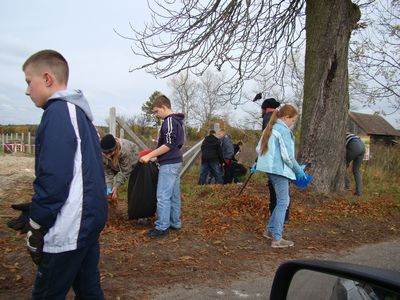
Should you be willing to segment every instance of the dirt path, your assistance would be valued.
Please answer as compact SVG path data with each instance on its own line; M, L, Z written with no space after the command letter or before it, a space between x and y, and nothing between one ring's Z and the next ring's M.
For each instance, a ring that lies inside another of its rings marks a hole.
M14 188L19 188L15 186L15 182L22 179L28 179L33 180L34 176L34 158L16 155L7 155L1 156L0 154L0 201L7 197L5 193Z

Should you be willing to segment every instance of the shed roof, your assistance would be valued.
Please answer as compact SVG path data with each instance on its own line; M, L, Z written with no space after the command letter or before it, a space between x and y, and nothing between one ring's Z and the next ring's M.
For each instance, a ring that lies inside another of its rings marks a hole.
M388 122L381 116L377 114L366 114L353 112L349 112L350 117L359 127L369 135L377 135L396 136L400 136L399 130L397 130Z

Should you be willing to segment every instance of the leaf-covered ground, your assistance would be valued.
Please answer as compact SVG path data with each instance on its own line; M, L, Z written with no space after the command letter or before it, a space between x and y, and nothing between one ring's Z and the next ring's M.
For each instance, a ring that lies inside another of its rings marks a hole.
M199 285L223 286L245 274L258 274L272 273L281 261L296 258L313 258L328 253L333 253L353 248L363 244L376 242L400 236L400 199L398 193L368 194L362 197L355 197L350 194L329 197L299 190L293 187L291 193L292 202L291 207L290 222L285 229L285 236L295 242L295 246L289 249L272 249L262 234L268 214L267 209L268 202L266 185L260 180L251 181L242 194L238 196L241 185L209 186L200 186L189 184L197 179L186 176L183 183L182 208L183 229L178 232L171 232L168 239L160 240L150 240L143 235L152 225L142 226L126 218L127 202L122 198L115 204L110 204L109 220L101 238L101 257L100 268L103 288L107 299L151 299L159 289L179 284L188 288ZM13 179L13 183L2 187L0 202L0 252L0 299L29 299L35 271L34 266L26 252L24 236L9 229L5 225L8 219L18 214L10 209L10 204L30 200L32 176L21 176ZM11 176L0 172L0 179Z

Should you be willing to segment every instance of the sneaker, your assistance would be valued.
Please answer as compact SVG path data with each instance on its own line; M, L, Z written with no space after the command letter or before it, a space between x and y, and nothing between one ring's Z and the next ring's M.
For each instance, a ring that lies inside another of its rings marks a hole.
M179 227L180 228L171 226L170 225L169 230L175 231L179 231L182 229Z
M154 228L150 230L146 233L147 238L148 237L151 238L159 238L168 236L169 232L169 230L168 229L164 230L159 230L155 228Z
M279 240L273 240L271 243L271 247L274 248L283 248L290 247L294 246L294 242L292 241L284 240L283 238Z
M272 239L272 234L267 230L266 229L263 233L263 237L267 238L268 239Z

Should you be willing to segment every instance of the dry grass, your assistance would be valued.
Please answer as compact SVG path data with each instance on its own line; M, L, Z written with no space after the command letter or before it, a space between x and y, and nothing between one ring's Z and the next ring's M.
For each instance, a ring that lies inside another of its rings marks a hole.
M364 190L370 193L393 193L400 194L400 148L395 146L391 147L380 145L372 145L371 150L372 158L368 161L364 161L362 165L362 171ZM399 200L400 202L399 196L397 196Z

